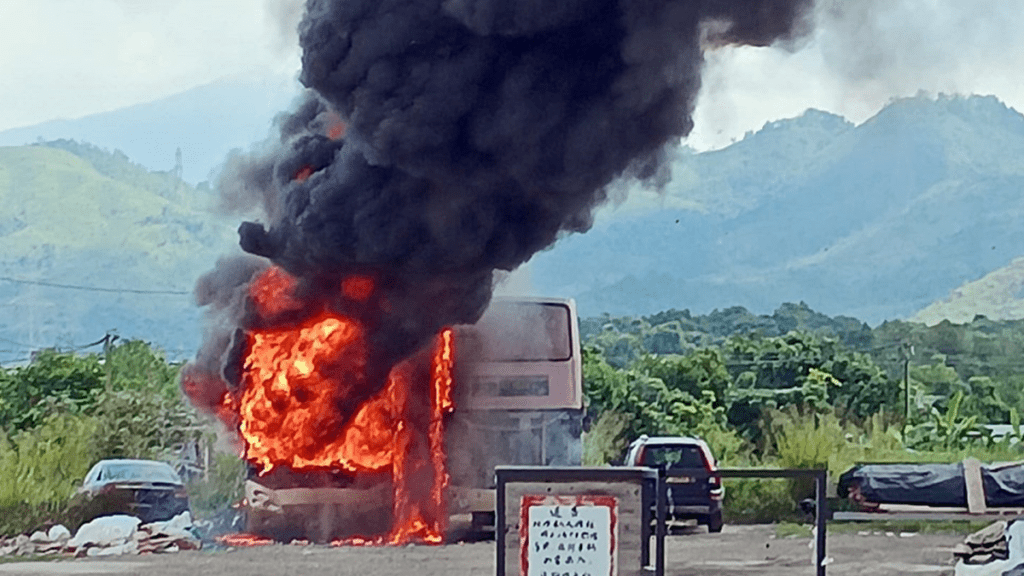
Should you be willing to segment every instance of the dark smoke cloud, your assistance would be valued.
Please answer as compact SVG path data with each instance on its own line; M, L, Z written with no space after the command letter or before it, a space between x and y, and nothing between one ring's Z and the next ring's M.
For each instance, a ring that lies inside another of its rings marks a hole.
M489 301L494 270L513 270L565 233L587 231L593 208L605 200L608 184L622 175L657 176L661 149L688 133L706 46L733 43L763 45L800 33L810 0L309 0L298 32L303 51L301 81L310 89L300 110L282 120L280 149L236 163L229 173L236 179L221 186L234 206L257 200L264 208L266 223L244 223L240 229L242 249L267 258L301 278L334 278L355 272L376 278L388 305L366 308L329 298L337 309L373 321L373 341L386 349L384 363L409 354L444 325L475 322ZM344 138L329 138L323 123L334 112L347 124ZM317 281L313 285L336 286L336 281Z

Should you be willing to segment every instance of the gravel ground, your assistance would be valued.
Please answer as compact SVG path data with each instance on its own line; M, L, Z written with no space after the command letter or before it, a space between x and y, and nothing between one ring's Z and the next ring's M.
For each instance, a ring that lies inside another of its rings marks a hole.
M213 576L228 575L307 576L336 575L366 576L389 575L439 576L484 575L496 573L494 541L451 544L437 547L417 546L371 548L367 547L334 548L322 546L276 545L250 548L214 549L137 557L6 563L0 564L0 574L36 575L135 574L150 576ZM700 528L668 537L666 551L666 573L675 576L731 576L748 575L785 576L814 573L808 538L775 538L772 526L726 526L722 534L708 534ZM833 562L826 571L831 575L862 575L885 576L901 574L948 575L953 573L950 548L963 538L953 534L900 536L843 534L833 534L828 537L827 551Z

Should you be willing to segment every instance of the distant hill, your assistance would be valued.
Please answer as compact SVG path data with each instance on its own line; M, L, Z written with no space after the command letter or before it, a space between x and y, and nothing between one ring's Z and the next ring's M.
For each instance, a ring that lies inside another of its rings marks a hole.
M120 155L79 143L65 142L49 146L0 147L0 200L6 208L0 217L0 303L5 311L0 317L0 362L20 360L36 348L54 346L72 348L97 341L110 331L124 338L140 338L156 343L175 358L194 355L201 330L191 293L196 277L212 266L217 257L235 247L234 227L209 215L210 196L167 174L151 173Z
M283 77L230 77L155 101L76 119L60 120L0 132L0 146L15 146L29 144L42 140L71 139L88 142L109 150L119 150L134 161L152 170L171 170L175 168L177 149L181 150L183 180L194 184L210 179L210 173L221 165L230 150L237 148L246 149L268 137L274 116L287 109L301 88L296 80Z
M529 262L535 291L576 296L583 314L645 315L672 308L686 308L700 313L735 304L763 314L786 302L802 301L825 314L854 316L872 323L910 316L965 282L976 280L1024 253L1020 235L1024 206L1024 116L991 97L917 97L896 101L857 127L839 117L818 111L774 123L721 151L698 153L681 148L672 162L672 177L660 202L663 209L631 212L604 218L587 234L570 236Z
M944 299L933 303L913 315L909 320L934 325L946 320L956 324L970 323L978 314L993 320L1024 319L1024 261L1024 257L1014 259L1009 265L998 269L973 282L969 282L955 289Z

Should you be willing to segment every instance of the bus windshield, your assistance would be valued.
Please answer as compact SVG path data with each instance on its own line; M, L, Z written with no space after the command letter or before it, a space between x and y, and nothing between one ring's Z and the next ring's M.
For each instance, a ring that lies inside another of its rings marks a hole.
M497 362L520 361L568 361L572 356L569 307L561 304L521 302L495 302L476 325L471 329L471 336L479 347L481 357L486 361Z

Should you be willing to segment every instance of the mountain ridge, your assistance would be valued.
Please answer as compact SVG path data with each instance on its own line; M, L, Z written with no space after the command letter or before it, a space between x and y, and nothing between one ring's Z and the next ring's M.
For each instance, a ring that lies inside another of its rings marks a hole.
M586 234L565 238L562 245L536 256L529 265L538 292L575 291L584 314L648 314L675 306L707 311L728 303L767 313L781 302L805 301L826 313L855 315L873 323L910 316L956 287L1004 265L1023 251L1015 240L1018 217L1024 213L1024 167L1013 160L1024 147L1024 117L992 97L920 96L894 102L858 127L841 126L823 146L802 131L822 118L813 114L772 124L724 150L700 154L682 150L666 192L665 206L690 204L697 207L630 213ZM773 153L772 142L799 143L782 154ZM764 183L757 175L771 173L775 180ZM674 180L680 166L689 179Z
M211 180L231 150L248 148L270 136L273 118L289 107L301 89L295 79L266 74L261 76L237 76L227 77L153 101L72 119L61 119L0 131L0 146L16 146L60 139L72 139L91 143L101 148L121 151L133 160L152 170L170 170L176 167L176 151L181 150L183 179L193 185Z
M846 316L873 324L897 318L970 320L970 297L984 314L1018 314L1019 279L1002 267L1018 271L1022 248L1017 238L1024 206L1024 116L992 97L916 97L895 102L859 126L828 112L809 110L797 118L774 121L727 148L710 152L681 148L668 152L671 177L657 197L638 189L619 211L602 208L590 233L568 235L530 261L528 269L534 292L576 298L582 316L619 315L646 316L673 309L688 309L697 314L740 307L764 315L791 301L830 316ZM0 362L12 361L38 347L79 345L97 340L107 331L151 341L180 359L192 356L203 331L191 293L195 280L225 254L237 253L237 219L214 217L209 210L216 197L208 186L192 187L173 169L154 170L126 154L120 144L94 145L69 139L0 149L0 198L10 207L0 218L0 303L10 312L0 319ZM962 288L989 276L1000 280L977 293ZM959 301L955 308L939 306L944 300Z

